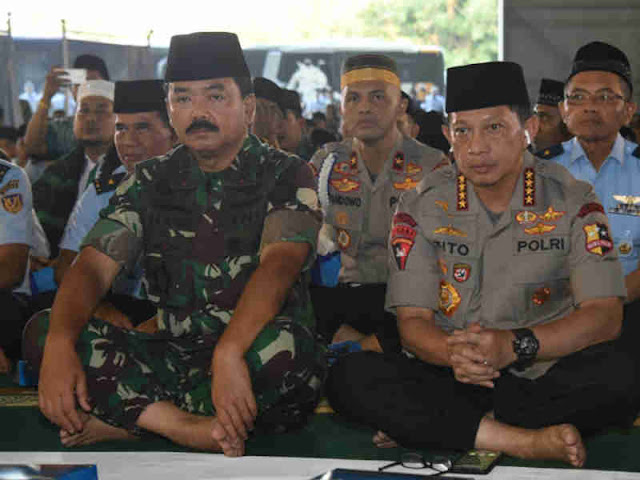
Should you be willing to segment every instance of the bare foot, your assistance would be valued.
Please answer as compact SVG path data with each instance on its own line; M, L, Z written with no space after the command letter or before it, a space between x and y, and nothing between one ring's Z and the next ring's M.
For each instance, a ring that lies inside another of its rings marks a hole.
M1 347L0 349L0 374L5 374L10 372L11 370L11 366L12 366L11 362L6 356Z
M586 460L586 451L579 432L573 425L566 424L547 427L539 430L532 431L532 440L529 448L522 450L520 457L534 459L552 459L564 461L575 467L582 467Z
M126 430L110 425L95 417L84 412L80 411L79 414L83 422L83 429L77 433L72 434L65 430L60 430L60 437L62 444L66 447L74 447L88 445L104 441L113 440L138 440L139 438Z
M382 431L378 431L373 437L372 440L376 447L381 448L395 448L399 444Z
M342 324L338 329L334 335L331 343L339 343L347 341L353 341L358 342L363 339L366 335L358 331L352 327L346 324Z
M224 455L231 457L238 457L244 455L245 447L244 441L241 439L237 439L234 443L229 439L227 433L217 420L214 418L211 434L212 438L219 444L223 451Z

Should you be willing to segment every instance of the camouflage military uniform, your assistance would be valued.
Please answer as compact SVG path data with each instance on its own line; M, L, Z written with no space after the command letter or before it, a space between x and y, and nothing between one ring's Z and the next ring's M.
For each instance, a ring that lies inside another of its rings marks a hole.
M165 156L152 159L137 166L136 172L119 186L109 206L101 212L101 218L84 240L84 245L91 245L128 268L141 259L145 268L145 286L148 297L158 308L158 331L155 335L123 330L94 318L80 336L78 350L86 370L95 415L112 424L134 430L137 418L147 405L160 401L169 401L188 412L213 416L210 366L214 347L232 316L237 302L250 276L258 266L261 248L273 242L303 242L311 244L314 252L320 218L311 170L301 159L270 148L250 135L232 165L222 172L204 173L186 147L180 146ZM249 367L258 406L258 425L280 429L300 424L313 409L324 377L322 354L315 342L313 315L303 274L294 284L279 314L260 333L245 357Z

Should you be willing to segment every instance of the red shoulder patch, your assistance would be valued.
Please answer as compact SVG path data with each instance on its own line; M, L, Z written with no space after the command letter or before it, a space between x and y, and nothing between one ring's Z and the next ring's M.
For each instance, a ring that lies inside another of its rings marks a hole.
M577 215L578 218L582 218L594 212L599 212L605 214L603 206L599 203L595 202L591 202L586 204L581 207Z

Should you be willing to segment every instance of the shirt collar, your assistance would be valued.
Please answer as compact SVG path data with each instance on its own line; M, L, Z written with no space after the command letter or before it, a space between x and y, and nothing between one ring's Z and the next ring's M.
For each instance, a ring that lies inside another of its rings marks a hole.
M618 133L612 149L607 158L612 158L618 161L622 165L624 164L625 148L624 150L625 143L624 138ZM570 142L572 146L570 163L572 164L582 158L588 160L587 156L577 138L575 136Z

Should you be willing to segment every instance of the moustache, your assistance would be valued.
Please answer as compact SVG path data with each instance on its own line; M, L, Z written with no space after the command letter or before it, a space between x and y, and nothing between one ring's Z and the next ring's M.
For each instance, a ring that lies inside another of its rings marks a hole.
M208 130L214 132L218 132L219 128L215 125L208 121L204 120L195 120L186 130L187 135L195 130L199 130L201 129Z

